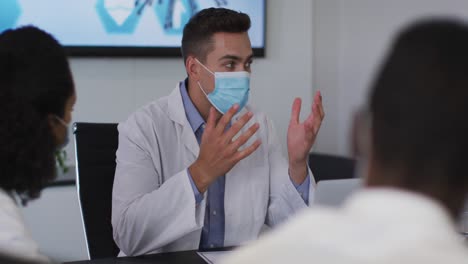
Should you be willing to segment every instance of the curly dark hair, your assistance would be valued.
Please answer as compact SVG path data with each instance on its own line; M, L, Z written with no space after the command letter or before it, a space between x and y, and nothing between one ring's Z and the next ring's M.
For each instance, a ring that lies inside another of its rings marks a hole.
M213 48L211 44L211 39L214 34L219 32L236 33L240 33L247 32L251 26L251 21L248 15L243 13L223 8L208 8L202 10L193 16L185 26L184 28L181 48L183 57L185 63L188 56L192 55L198 57L203 62L206 58L206 56Z
M4 31L0 36L0 180L0 188L10 193L16 192L24 204L31 199L38 198L43 187L56 176L55 159L56 141L49 123L51 114L63 117L67 100L74 94L74 84L66 55L64 50L57 40L47 33L33 26L27 26L16 29Z

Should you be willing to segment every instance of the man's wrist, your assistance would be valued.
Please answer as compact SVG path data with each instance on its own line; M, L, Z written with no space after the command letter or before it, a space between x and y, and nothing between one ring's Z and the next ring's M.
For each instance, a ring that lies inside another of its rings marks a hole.
M200 193L204 193L207 189L209 185L209 183L206 179L208 178L206 173L202 165L200 165L196 160L188 169L197 188Z
M300 162L290 162L289 165L289 175L294 182L295 183L298 185L302 183L304 183L303 182L307 176L307 169L308 171L307 163L306 161L302 161Z

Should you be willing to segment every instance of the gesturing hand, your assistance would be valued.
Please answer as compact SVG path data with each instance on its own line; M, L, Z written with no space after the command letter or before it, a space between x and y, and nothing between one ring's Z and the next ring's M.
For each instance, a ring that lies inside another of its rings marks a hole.
M228 112L220 118L220 114L211 106L209 115L201 141L199 155L197 159L189 168L190 173L192 176L195 184L201 193L205 192L209 185L219 177L225 174L229 171L241 160L252 154L261 144L260 140L257 140L249 146L240 151L239 148L245 144L259 129L259 124L255 123L237 138L233 140L234 136L242 129L253 116L252 112L247 112L226 131L226 129L235 113L236 113L239 107L237 104L229 108Z
M322 104L322 98L320 92L317 92L314 97L314 102L312 107L312 111L304 122L300 124L301 98L296 98L293 104L290 122L288 129L287 141L289 160L289 170L291 178L297 183L301 183L305 179L307 172L307 157L315 141L323 119L325 115Z

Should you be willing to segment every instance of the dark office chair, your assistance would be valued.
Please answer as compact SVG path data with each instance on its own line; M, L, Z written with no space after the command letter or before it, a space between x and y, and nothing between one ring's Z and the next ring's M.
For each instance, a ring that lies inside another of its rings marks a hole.
M323 180L344 179L349 179L354 178L355 159L354 159L326 154L310 153L309 156L309 165L315 178L316 182Z
M74 123L74 133L76 153L77 179L77 186L79 199L87 244L88 254L91 259L117 256L119 249L113 240L113 236L111 222L111 214L112 192L116 162L116 152L118 145L118 135L117 124L83 123Z

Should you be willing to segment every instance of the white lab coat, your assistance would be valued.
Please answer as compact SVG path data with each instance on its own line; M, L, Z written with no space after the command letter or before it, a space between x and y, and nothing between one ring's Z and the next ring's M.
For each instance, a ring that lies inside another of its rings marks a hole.
M10 256L19 260L32 261L35 263L48 263L51 261L39 252L39 248L35 241L32 238L29 231L24 222L23 217L14 199L2 189L0 189L0 255L5 256Z
M328 208L311 208L284 226L264 236L259 240L227 256L222 264L235 264L239 263L248 264L258 263L281 264L285 263L370 264L439 264L443 263L458 264L468 264L468 249L462 241L462 236L455 231L455 224L448 214L447 210L435 201L421 195L392 189L372 189L368 188L356 193L345 203L344 207L337 210Z
M117 152L117 164L113 189L112 220L114 238L121 251L121 255L137 255L162 252L198 249L204 220L206 195L202 202L197 206L187 171L187 169L196 159L199 152L199 146L193 131L186 117L178 84L171 94L144 107L133 114L124 122L119 125L119 146ZM225 246L237 245L257 238L263 225L275 226L306 205L289 178L287 161L283 157L270 120L266 116L247 107L255 115L242 131L244 131L255 122L259 122L260 128L257 133L246 145L253 143L259 137L263 143L252 155L238 163L233 169L226 174L225 193ZM315 183L310 169L311 180L309 198L312 200ZM247 110L242 110L235 118Z

